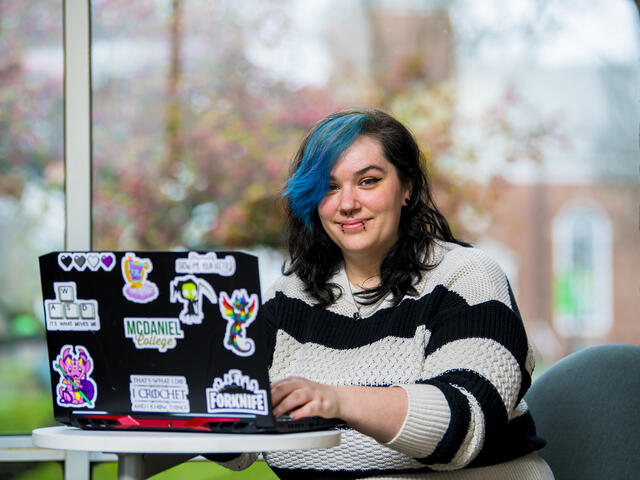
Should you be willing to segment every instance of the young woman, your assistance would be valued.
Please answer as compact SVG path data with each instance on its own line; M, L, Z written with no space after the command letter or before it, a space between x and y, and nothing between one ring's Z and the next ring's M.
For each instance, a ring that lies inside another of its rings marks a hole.
M298 151L284 193L288 209L288 243L290 258L284 274L264 301L262 312L270 330L272 398L275 415L338 417L347 423L340 446L325 450L264 453L266 461L281 478L352 478L547 479L554 477L545 462L534 452L544 445L522 398L530 384L534 359L509 283L499 266L489 256L456 239L432 200L420 151L411 133L395 119L379 110L346 110L328 116L313 127ZM247 455L226 464L231 467L246 463Z

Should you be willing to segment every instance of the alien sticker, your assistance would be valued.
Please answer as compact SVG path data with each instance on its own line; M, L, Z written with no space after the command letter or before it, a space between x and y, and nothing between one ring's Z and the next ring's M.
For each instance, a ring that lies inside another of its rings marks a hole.
M234 290L231 298L224 292L220 292L221 300L219 306L222 317L228 322L224 341L224 347L237 355L244 357L253 355L255 348L255 342L251 339L246 337L246 329L255 319L258 312L258 298L256 294L249 295L245 289Z
M174 278L170 283L170 303L182 302L183 306L178 318L185 324L200 324L204 316L202 309L203 297L206 297L213 304L217 303L217 297L215 291L208 282L193 275L187 275Z
M79 345L75 347L75 354L73 345L64 345L61 349L60 353L52 363L53 368L60 374L60 380L56 389L56 401L59 406L64 407L81 408L83 407L94 408L97 395L97 386L94 380L90 376L93 370L93 360L84 346Z

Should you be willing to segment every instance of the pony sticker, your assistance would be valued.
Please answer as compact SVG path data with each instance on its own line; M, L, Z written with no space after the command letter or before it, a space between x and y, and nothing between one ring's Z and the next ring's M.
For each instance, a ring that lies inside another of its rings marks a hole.
M246 330L255 319L258 312L258 299L257 294L252 294L250 297L245 289L234 290L231 298L224 292L220 293L221 300L219 306L222 317L228 322L224 340L224 347L239 356L245 357L253 355L255 348L255 342L246 336Z
M158 295L158 288L156 284L146 279L148 274L153 268L151 260L147 258L140 258L132 253L126 253L121 262L121 266L123 277L126 282L122 289L124 297L135 303L147 303L156 299Z
M64 345L59 354L52 364L54 370L60 374L60 379L56 389L56 401L59 406L64 407L80 408L85 407L90 408L94 408L97 395L97 386L94 380L90 376L93 370L94 362L85 347L79 345L75 347L75 353L73 345Z
M203 303L203 297L205 297L213 304L217 303L217 297L215 291L208 282L193 275L175 277L170 283L170 303L182 302L183 306L182 310L179 314L179 320L186 324L200 324L204 316L202 309Z

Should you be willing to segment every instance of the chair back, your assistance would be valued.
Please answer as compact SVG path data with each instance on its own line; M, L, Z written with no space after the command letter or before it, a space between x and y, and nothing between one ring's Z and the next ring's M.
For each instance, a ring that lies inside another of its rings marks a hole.
M640 478L640 346L617 344L590 347L572 354L560 360L534 381L525 398L535 421L538 434L547 439L547 444L539 453L549 464L557 480L572 479L625 479Z

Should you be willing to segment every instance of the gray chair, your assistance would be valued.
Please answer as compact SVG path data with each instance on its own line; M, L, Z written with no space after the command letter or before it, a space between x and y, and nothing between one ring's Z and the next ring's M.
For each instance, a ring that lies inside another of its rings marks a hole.
M548 369L535 380L525 397L535 421L538 434L547 439L547 445L539 452L550 466L557 480L572 479L640 479L640 346L616 344L590 347L567 356Z

